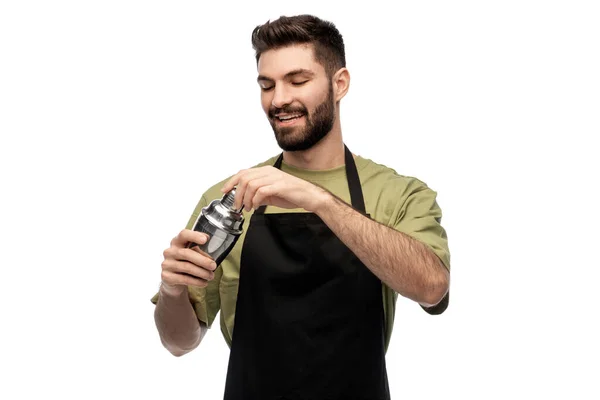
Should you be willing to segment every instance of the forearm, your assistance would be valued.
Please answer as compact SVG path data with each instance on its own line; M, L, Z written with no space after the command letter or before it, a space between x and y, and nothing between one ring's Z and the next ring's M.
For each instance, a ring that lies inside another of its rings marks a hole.
M174 295L161 286L160 292L160 296L155 309L155 322L163 345L175 356L181 356L196 348L199 344L207 329L205 325L200 323L188 298L188 294L187 289L178 295Z
M433 252L423 244L409 236L379 223L364 216L331 194L325 194L320 207L315 211L343 243L383 282L398 293L427 307L437 304L446 294L449 284L449 275L447 270Z

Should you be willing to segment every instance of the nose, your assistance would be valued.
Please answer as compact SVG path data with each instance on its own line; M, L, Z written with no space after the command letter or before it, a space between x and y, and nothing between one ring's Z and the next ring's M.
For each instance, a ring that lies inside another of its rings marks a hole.
M287 105L291 104L293 100L290 91L285 88L285 85L276 85L274 89L274 93L272 101L272 105L277 108L282 108Z

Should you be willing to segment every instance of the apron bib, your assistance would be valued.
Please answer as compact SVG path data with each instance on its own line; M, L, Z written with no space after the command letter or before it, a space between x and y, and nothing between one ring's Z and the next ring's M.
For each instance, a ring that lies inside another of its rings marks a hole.
M339 400L389 400L389 392L385 359L385 332L381 281L348 249L316 214L303 212L297 213L265 214L263 205L251 217L242 250L238 293L230 356L225 388L224 400ZM346 171L353 207L366 215L361 186L352 154L345 146ZM282 158L281 154L274 166L281 169Z

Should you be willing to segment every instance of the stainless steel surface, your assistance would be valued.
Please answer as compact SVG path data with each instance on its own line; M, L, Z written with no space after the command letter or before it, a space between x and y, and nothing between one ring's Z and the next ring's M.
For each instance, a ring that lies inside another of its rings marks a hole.
M213 200L208 206L203 208L202 212L212 224L232 234L242 234L243 215L240 208L237 210L233 208L233 204L235 195L235 189L233 189L224 195L222 199Z
M188 247L198 246L201 251L214 260L219 265L235 244L243 231L243 226L244 218L242 213L242 209L234 209L233 204L235 196L235 189L227 193L220 199L215 199L207 206L202 209L199 217L194 226L194 230L205 233L209 236L208 242L201 244L191 243Z

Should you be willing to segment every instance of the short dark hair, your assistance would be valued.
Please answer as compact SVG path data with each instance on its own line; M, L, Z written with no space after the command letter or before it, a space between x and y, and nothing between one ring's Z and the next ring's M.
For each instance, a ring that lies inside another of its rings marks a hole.
M268 50L276 49L296 44L312 44L314 48L315 60L323 66L329 78L338 70L346 66L344 42L342 36L334 24L311 15L300 15L290 17L282 16L276 20L257 26L252 33L252 46L256 53L257 64L262 53Z

